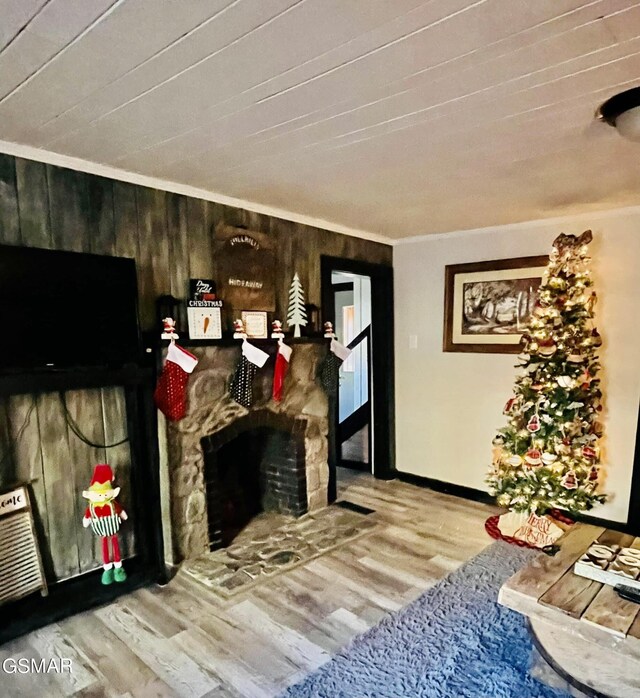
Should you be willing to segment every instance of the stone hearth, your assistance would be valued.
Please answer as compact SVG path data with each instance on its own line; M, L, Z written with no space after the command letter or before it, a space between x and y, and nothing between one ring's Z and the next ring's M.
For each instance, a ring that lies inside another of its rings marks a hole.
M325 355L326 347L319 343L295 343L282 401L276 404L271 398L274 358L270 358L257 375L254 384L254 405L248 410L229 398L228 388L240 355L239 342L237 346L213 346L192 350L200 362L189 379L187 416L179 422L167 424L168 467L169 471L172 536L175 562L194 557L211 549L205 480L205 458L203 443L208 446L227 439L229 435L240 435L244 429L265 426L284 432L290 430L293 441L297 443L296 454L303 458L304 479L297 475L297 482L306 482L306 510L311 512L327 505L328 468L328 452L327 439L328 425L326 396L316 379L319 363ZM266 507L284 513L303 514L305 508L293 498L293 485L283 487L280 481L283 465L275 462L271 468L276 481L269 491ZM275 356L276 345L274 341L260 346ZM226 433L224 438L216 440L215 434Z

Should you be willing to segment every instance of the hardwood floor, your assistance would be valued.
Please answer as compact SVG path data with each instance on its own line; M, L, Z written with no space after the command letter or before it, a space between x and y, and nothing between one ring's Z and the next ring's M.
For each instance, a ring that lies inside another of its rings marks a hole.
M163 588L142 589L107 606L68 619L0 647L0 664L6 657L67 658L73 661L73 673L28 675L0 674L0 696L53 697L59 696L122 697L176 696L218 698L265 698L277 695L287 686L320 666L356 635L380 621L385 614L401 609L450 571L491 543L482 524L493 508L396 481L377 481L369 475L349 473L339 475L339 497L374 510L379 525L373 532L226 601L179 577Z

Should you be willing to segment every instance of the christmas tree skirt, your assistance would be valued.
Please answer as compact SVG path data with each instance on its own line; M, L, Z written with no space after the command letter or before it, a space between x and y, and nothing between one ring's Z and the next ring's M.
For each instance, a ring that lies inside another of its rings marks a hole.
M485 523L485 529L490 536L495 539L500 539L512 544L522 547L541 549L548 548L555 545L573 521L556 511L544 516L538 516L532 513L522 512L508 512L504 514L489 517Z

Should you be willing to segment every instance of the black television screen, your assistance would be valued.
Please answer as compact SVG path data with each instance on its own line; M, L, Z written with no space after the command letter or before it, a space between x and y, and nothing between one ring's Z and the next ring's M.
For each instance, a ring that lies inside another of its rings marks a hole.
M0 342L0 370L88 367L119 367L140 361L140 336L137 307L136 261L130 259L79 253L0 245L0 308L3 336Z

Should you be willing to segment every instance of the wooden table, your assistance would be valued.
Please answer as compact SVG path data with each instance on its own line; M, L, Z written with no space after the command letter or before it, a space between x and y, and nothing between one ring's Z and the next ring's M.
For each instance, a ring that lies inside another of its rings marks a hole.
M542 554L504 583L499 594L499 603L528 616L534 639L545 658L566 678L588 695L603 695L618 698L638 698L640 694L640 605L621 599L612 587L575 575L572 570L574 563L595 540L607 545L640 548L640 538L585 524L575 524L560 542L560 552L553 557Z

